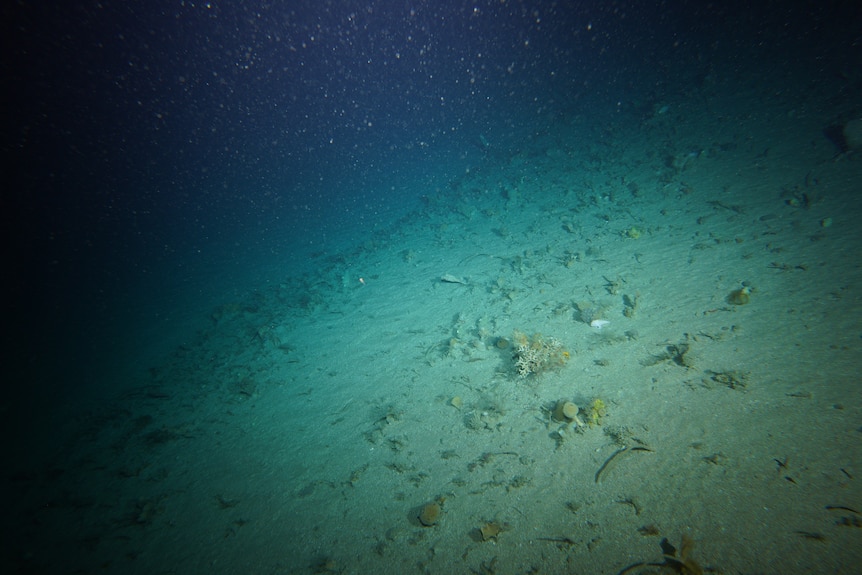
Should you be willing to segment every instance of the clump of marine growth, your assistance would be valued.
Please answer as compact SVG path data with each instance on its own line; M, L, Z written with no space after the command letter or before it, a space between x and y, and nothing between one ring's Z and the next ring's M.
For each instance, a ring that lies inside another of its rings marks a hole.
M538 333L530 337L522 332L516 330L513 334L514 360L515 369L521 377L540 374L546 371L562 367L569 359L570 353L565 349L560 341L552 337L545 337Z

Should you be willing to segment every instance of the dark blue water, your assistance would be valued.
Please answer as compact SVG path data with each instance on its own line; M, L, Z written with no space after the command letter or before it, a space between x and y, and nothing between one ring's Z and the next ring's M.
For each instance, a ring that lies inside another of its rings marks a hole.
M184 330L183 322L164 321L191 303L204 309L228 292L254 289L255 282L281 274L301 274L310 254L328 250L333 243L350 244L410 210L483 157L483 137L498 147L512 146L579 101L595 104L622 95L610 93L604 52L614 46L620 19L600 11L512 5L309 3L303 5L167 2L144 6L117 4L71 6L45 3L7 9L10 34L7 70L11 110L5 153L13 166L8 199L15 223L9 234L15 263L14 290L25 304L15 311L22 324L40 328L23 339L11 333L9 345L26 347L24 378L43 372L63 388L87 386L114 354L117 341L132 341L151 324L174 333Z

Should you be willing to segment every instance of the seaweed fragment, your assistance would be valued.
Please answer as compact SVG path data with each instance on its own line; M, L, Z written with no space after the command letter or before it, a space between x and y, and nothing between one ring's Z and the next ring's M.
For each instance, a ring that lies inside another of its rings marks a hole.
M501 452L486 452L474 461L468 464L468 471L472 472L477 468L483 467L491 462L496 456L512 456L519 457L518 453L509 451L505 451Z
M564 537L539 537L535 540L541 541L545 541L550 542L556 544L557 548L564 551L567 550L573 546L577 545L577 541L569 537L562 536Z
M660 532L659 528L653 524L649 524L640 527L636 530L643 536L659 536Z
M681 540L680 547L678 551L670 544L666 538L661 541L661 545L666 564L684 575L702 575L704 572L703 568L695 561L690 557L694 546L694 541L686 535L683 535Z
M734 370L719 372L708 370L706 372L710 377L711 381L725 386L735 390L741 389L746 387L748 379L748 374L744 372Z
M236 498L228 498L221 494L216 494L214 497L219 508L223 510L228 509L234 507L239 504L240 500Z
M806 531L802 530L798 530L794 532L799 536L805 539L822 542L826 542L826 536L819 532Z
M714 569L701 567L692 557L694 542L689 536L683 534L679 549L675 548L665 537L661 540L660 545L664 561L660 563L656 562L644 562L636 563L626 567L617 574L624 575L642 567L659 567L661 573L675 573L683 575L702 575L708 571L714 573Z
M862 520L859 516L855 515L849 515L847 516L842 516L837 520L835 521L835 525L840 526L849 527L862 528Z
M605 461L595 474L594 479L596 484L601 483L607 471L611 468L618 462L620 458L619 456L625 453L635 453L639 452L644 453L652 453L653 450L644 446L634 446L630 447L626 446L613 452Z
M689 368L693 368L693 363L691 359L688 355L690 351L690 345L687 341L676 344L671 344L666 346L664 351L642 361L642 365L649 367L657 365L664 362L671 362L679 366Z

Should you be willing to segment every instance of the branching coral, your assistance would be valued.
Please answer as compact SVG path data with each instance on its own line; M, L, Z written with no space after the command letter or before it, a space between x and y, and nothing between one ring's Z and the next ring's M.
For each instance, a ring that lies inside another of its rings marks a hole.
M553 368L562 367L571 355L563 347L561 342L554 338L546 338L539 334L534 334L531 339L521 332L516 331L513 336L513 340L517 346L514 354L515 367L519 375L523 377L538 374Z

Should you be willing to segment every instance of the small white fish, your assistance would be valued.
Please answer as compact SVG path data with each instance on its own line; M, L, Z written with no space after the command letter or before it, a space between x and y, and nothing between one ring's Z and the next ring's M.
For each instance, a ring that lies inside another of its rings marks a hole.
M600 330L604 327L610 323L608 320L599 319L595 319L590 322L590 327Z

